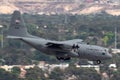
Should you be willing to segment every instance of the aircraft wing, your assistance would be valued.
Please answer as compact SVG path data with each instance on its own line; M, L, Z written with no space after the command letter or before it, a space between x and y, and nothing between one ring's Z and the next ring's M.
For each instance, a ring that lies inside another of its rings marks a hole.
M65 45L62 44L49 42L46 44L47 47L52 48L61 48Z
M77 44L75 43L79 44L83 42L83 40L81 39L74 39L72 40L62 41L63 43L72 44L70 43L75 44Z
M70 45L65 44L61 43L48 42L46 45L47 48L50 48L62 50L67 50L67 51L71 49L72 46Z
M47 48L59 49L63 50L67 50L68 51L69 50L70 51L73 46L73 45L77 44L75 45L80 44L84 41L81 39L74 39L72 40L63 41L59 42L55 41L47 42L46 45Z

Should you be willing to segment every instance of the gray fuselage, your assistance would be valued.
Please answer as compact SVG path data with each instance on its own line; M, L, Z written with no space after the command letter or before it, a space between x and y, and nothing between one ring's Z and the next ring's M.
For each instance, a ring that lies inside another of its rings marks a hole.
M60 57L76 57L82 59L95 60L99 60L110 59L112 56L108 51L106 48L98 46L85 44L81 43L77 43L78 40L76 42L76 43L75 43L75 40L72 41L72 40L68 42L64 41L54 41L48 40L41 38L22 38L22 42L23 41L29 44L30 45L43 53L47 54L48 55L52 55ZM50 48L45 45L49 42L54 43L65 44L63 45L67 45L69 46L64 46L61 50L61 48L54 47ZM80 47L76 50L74 49L73 51L71 47L74 43L75 44L79 45L78 46Z

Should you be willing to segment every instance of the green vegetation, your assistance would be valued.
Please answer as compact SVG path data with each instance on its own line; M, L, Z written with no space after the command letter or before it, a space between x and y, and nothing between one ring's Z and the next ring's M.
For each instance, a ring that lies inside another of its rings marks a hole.
M19 80L17 75L14 74L6 71L4 69L0 69L0 80L9 80L7 79L11 80L15 79L13 80Z
M27 70L26 79L27 80L36 80L34 79L39 80L45 80L44 71L41 69L37 67L33 68L32 70L32 68Z
M11 73L15 74L15 75L19 76L20 72L21 72L19 67L13 67L11 71Z

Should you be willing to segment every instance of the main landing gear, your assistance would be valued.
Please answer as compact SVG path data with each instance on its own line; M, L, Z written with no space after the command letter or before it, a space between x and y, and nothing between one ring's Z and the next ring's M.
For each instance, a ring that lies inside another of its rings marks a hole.
M97 62L96 60L97 64L101 64L101 60L97 60Z
M59 60L65 60L63 61L67 60L70 60L72 58L68 57L55 57Z

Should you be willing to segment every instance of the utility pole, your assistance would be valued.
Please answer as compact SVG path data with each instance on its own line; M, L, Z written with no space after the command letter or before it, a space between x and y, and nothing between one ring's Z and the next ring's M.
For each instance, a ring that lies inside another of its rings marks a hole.
M1 32L2 36L1 43L1 48L3 48L3 37L4 39L3 34L3 27Z
M67 24L68 22L68 17L66 12L65 15L65 19L64 23Z
M117 27L115 27L115 49L117 49Z
M1 48L3 48L3 27L4 26L0 25L1 31Z

